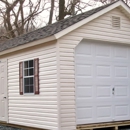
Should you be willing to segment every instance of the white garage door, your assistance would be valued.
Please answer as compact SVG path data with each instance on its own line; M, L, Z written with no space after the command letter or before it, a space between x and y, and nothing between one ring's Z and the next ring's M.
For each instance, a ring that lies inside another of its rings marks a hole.
M121 45L119 44L115 44L87 41L83 41L77 46L75 55L76 77L76 112L77 124L99 123L100 122L118 121L123 120L130 120L130 46Z

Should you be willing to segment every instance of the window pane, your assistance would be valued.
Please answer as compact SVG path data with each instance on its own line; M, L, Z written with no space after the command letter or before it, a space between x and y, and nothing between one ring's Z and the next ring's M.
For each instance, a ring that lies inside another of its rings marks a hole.
M33 87L33 85L32 85L28 88L30 88L30 93L33 93L34 92Z
M30 80L30 85L33 85L33 77L31 77Z
M25 86L28 85L29 85L29 78L25 78L24 81Z
M30 69L29 70L29 76L33 75L33 68L32 68Z
M29 67L33 67L33 60L30 60L29 63Z
M24 76L28 76L28 69L25 69L24 72Z
M34 80L33 82L34 78L32 77L28 77L30 78L24 78L24 92L27 93L34 93L34 84L33 86Z
M24 64L24 68L28 68L28 61L25 61Z
M24 89L24 93L29 93L29 86L25 86Z

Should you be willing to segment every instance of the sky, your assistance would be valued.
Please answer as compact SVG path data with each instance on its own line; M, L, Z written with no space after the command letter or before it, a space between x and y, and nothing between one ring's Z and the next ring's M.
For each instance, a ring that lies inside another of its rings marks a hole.
M97 2L94 1L96 0L80 0L85 3L85 2L89 2L90 5L94 5L92 6L88 6L82 10L84 12L93 8L95 8L101 5L101 3ZM49 11L45 11L39 16L42 17L44 19L43 22L45 24L47 24L49 17ZM56 11L54 11L53 20L54 23L56 20L56 15L58 15L58 9L55 8ZM55 6L58 7L58 3L56 2L55 1ZM68 1L68 0L66 0L65 2L67 5ZM51 2L51 0L48 0L48 2ZM80 5L83 6L83 4ZM80 11L79 13L81 13ZM96 4L95 5L95 3L96 3Z
M41 6L45 4L45 8L46 8L41 14L37 16L35 21L37 22L35 23L37 27L37 28L47 25L49 18L49 9L51 0L42 0L42 2ZM83 9L83 13L84 12L91 9L96 7L100 5L99 4L98 1L96 5L94 4L94 0L80 0L83 2L89 2L90 5L94 5L92 6L87 6L87 7ZM53 22L57 21L56 20L56 16L58 16L58 2L55 2L55 9L53 17ZM29 9L26 7L25 6L24 8L24 16L27 17L29 13ZM3 8L4 6L0 1L0 8ZM26 6L26 5L28 2L28 0L25 0L25 5ZM15 0L7 0L11 3ZM31 0L35 3L36 3L37 0ZM68 2L68 0L65 0L66 5ZM18 8L18 7L16 7L15 9L17 12ZM83 4L80 5L83 6ZM59 0L54 0L57 1ZM80 13L82 12L77 12Z

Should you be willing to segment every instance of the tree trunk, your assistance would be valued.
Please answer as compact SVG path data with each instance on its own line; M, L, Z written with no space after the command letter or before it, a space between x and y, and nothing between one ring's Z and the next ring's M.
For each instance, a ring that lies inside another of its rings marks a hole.
M72 16L76 15L75 14L75 0L72 0L72 8L71 6L72 10Z
M65 4L65 0L59 0L59 20L65 19L64 18L64 14Z
M48 24L52 24L53 15L54 9L54 0L51 0L51 7L50 11L49 20Z

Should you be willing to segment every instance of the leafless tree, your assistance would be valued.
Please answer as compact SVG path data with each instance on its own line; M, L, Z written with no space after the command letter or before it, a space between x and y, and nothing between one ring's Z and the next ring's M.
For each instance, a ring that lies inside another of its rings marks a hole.
M59 15L58 20L62 20L63 19L67 16L71 16L75 15L79 13L81 13L85 11L86 11L87 7L95 7L95 6L97 7L98 5L107 4L117 1L118 0L85 0L87 1L83 0L59 0ZM126 4L130 6L130 0L123 0Z
M96 5L97 1L93 0L83 1L85 0L59 0L59 15L58 20L62 20L63 19L67 16L73 16L79 13L81 13L85 10L88 8L86 7L88 7Z
M12 38L16 37L17 36L28 32L34 30L37 24L37 20L36 19L39 15L41 13L49 7L45 5L49 4L48 3L48 0L15 0L9 1L11 0L0 0L0 16L1 20L0 21L0 25L2 26L2 30L5 29L5 33L1 35L1 37Z

